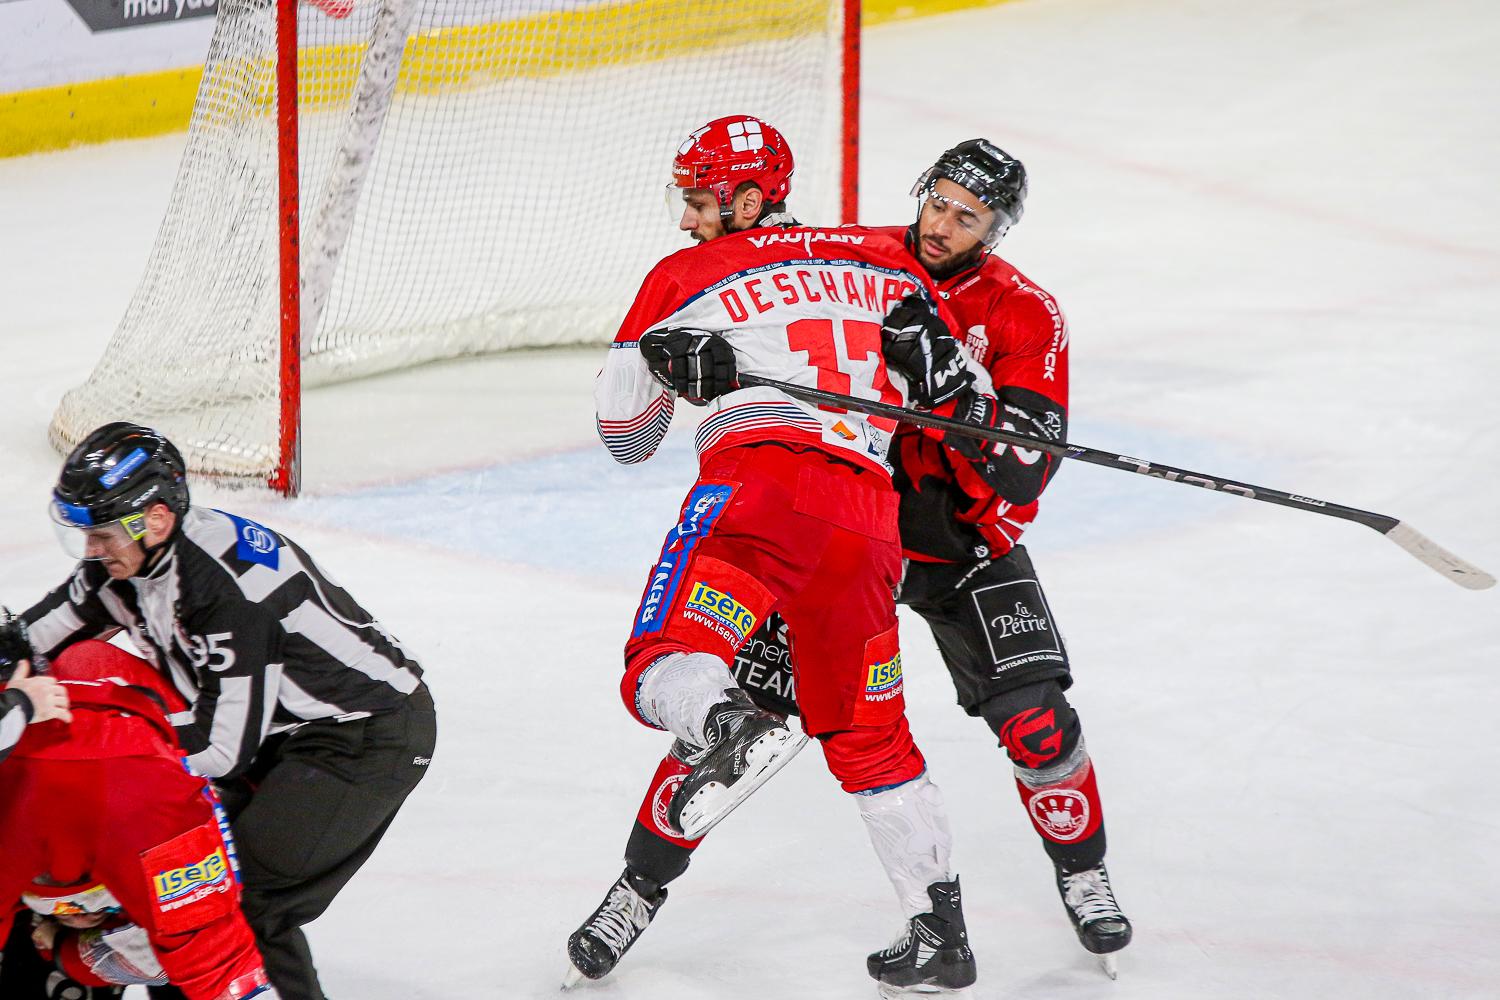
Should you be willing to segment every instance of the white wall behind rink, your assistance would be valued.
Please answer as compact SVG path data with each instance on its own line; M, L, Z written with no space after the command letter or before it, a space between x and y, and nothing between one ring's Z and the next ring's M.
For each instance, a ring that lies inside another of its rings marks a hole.
M213 17L195 17L172 23L153 23L94 35L65 0L3 0L0 4L0 93L10 92L197 65L204 61L213 27Z

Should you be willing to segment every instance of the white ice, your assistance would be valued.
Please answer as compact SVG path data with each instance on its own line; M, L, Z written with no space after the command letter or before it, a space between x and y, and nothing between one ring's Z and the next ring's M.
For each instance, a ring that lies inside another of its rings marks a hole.
M1500 14L1488 0L1177 0L1036 0L871 29L865 44L863 219L906 220L910 179L946 145L982 133L1025 159L1033 178L1027 214L1003 253L1063 301L1074 331L1073 439L1085 444L1399 516L1485 569L1500 570L1500 117ZM1075 942L993 737L952 705L952 690L920 619L904 616L911 724L950 805L983 998L1500 997L1500 749L1500 591L1464 592L1361 526L1079 465L1060 475L1028 540L1074 657L1074 690L1105 795L1114 883L1137 932L1111 984ZM377 854L310 932L329 993L342 1000L553 996L564 966L563 942L614 879L640 792L666 740L628 720L617 698L618 656L644 573L692 476L683 429L651 464L617 469L592 437L590 387L597 350L450 363L315 393L307 405L306 500L222 499L295 535L423 657L442 713L437 760ZM56 466L44 429L60 392L87 374L136 283L172 181L180 136L0 162L1 601L25 607L68 571L42 509ZM650 930L613 976L579 995L615 998L870 998L862 957L898 931L896 906L855 813L811 749L712 835Z

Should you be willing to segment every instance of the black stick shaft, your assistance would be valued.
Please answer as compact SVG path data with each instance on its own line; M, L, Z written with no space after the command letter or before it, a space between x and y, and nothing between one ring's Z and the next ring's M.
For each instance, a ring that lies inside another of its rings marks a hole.
M748 374L742 372L738 377L739 385L771 388L805 401L893 419L919 426L929 427L1042 452L1056 456L1279 505L1360 523L1384 534L1401 522L1396 518L1259 486L1234 481L1064 442L1054 442L1023 433L982 427L964 421L893 405Z

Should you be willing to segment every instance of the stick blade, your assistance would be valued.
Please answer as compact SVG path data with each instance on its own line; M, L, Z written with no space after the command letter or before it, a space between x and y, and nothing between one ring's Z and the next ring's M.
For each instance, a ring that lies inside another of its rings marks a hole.
M1481 590L1493 587L1496 582L1495 577L1440 546L1404 522L1398 522L1383 534L1427 566L1466 589Z

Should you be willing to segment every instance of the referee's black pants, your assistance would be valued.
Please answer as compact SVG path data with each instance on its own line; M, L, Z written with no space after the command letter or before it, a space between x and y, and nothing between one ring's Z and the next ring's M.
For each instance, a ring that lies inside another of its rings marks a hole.
M322 914L339 891L371 855L405 799L426 772L434 750L436 725L432 699L424 684L393 712L343 723L319 722L266 742L251 772L254 789L247 798L226 789L225 804L230 813L244 886L242 909L254 932L270 979L284 1000L325 1000L302 927Z

